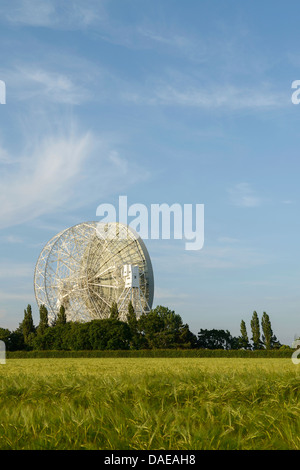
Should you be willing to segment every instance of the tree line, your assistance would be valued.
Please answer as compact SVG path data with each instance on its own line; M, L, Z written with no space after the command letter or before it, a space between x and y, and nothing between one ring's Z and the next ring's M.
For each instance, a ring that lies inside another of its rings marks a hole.
M282 346L273 333L270 319L268 314L264 311L260 323L257 311L253 312L250 326L252 334L251 338L248 337L246 322L242 320L240 326L240 335L236 337L232 336L228 330L216 329L200 329L197 336L191 332L189 326L183 322L181 316L168 308L163 306L158 306L146 314L142 314L138 319L131 301L128 305L127 322L120 321L117 303L112 304L109 318L89 321L84 323L67 321L65 309L61 306L55 319L49 324L47 308L43 305L39 309L40 320L38 326L34 325L32 310L29 304L24 311L24 318L17 329L12 331L0 327L0 340L4 341L8 351L31 350L107 350L130 349L192 349L196 348L207 349L246 349L250 350L265 349L277 349Z

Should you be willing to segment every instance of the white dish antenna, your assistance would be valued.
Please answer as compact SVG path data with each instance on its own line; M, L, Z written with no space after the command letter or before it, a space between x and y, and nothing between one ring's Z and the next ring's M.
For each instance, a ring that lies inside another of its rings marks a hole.
M120 320L126 321L129 301L133 304L137 317L151 309L154 295L154 283L152 265L148 252L144 243L137 233L128 226L118 223L100 224L96 222L87 222L73 226L55 235L44 247L37 261L34 277L34 289L38 306L45 305L48 311L49 321L55 319L62 304L65 308L67 321L90 321L94 319L100 319L109 318L112 303L117 302Z

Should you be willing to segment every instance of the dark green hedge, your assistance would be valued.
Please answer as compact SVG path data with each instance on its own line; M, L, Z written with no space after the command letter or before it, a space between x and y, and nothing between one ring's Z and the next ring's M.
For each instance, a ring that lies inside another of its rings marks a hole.
M290 358L294 350L286 348L287 349L267 350L258 350L254 351L248 350L220 350L198 349L162 349L140 350L97 350L75 351L50 350L42 351L38 350L28 351L7 351L6 355L7 359L22 358L98 358L139 357L144 357L153 358L157 357L176 358L184 357L188 358L199 357L224 357L230 358L234 357L247 358Z

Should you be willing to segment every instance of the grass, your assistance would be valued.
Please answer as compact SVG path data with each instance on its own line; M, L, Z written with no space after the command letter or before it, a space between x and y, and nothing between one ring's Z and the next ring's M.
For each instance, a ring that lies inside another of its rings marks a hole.
M294 365L290 359L195 358L85 358L52 359L8 359L6 365L0 365L0 449L58 449L107 449L111 450L136 449L196 450L237 449L246 450L251 449L300 449L300 432L299 378L300 366Z

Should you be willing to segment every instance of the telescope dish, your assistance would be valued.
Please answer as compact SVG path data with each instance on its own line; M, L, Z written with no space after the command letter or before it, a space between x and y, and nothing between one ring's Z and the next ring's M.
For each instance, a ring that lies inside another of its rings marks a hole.
M57 234L46 244L41 253L36 264L34 278L34 287L35 295L38 306L45 305L48 311L48 317L50 321L55 320L62 304L65 309L67 321L90 321L94 319L100 319L109 318L112 304L116 302L118 306L120 320L126 321L129 301L131 301L138 317L143 313L149 312L152 306L154 291L154 281L151 261L145 244L136 232L128 226L120 223L111 223L85 222L66 229Z

